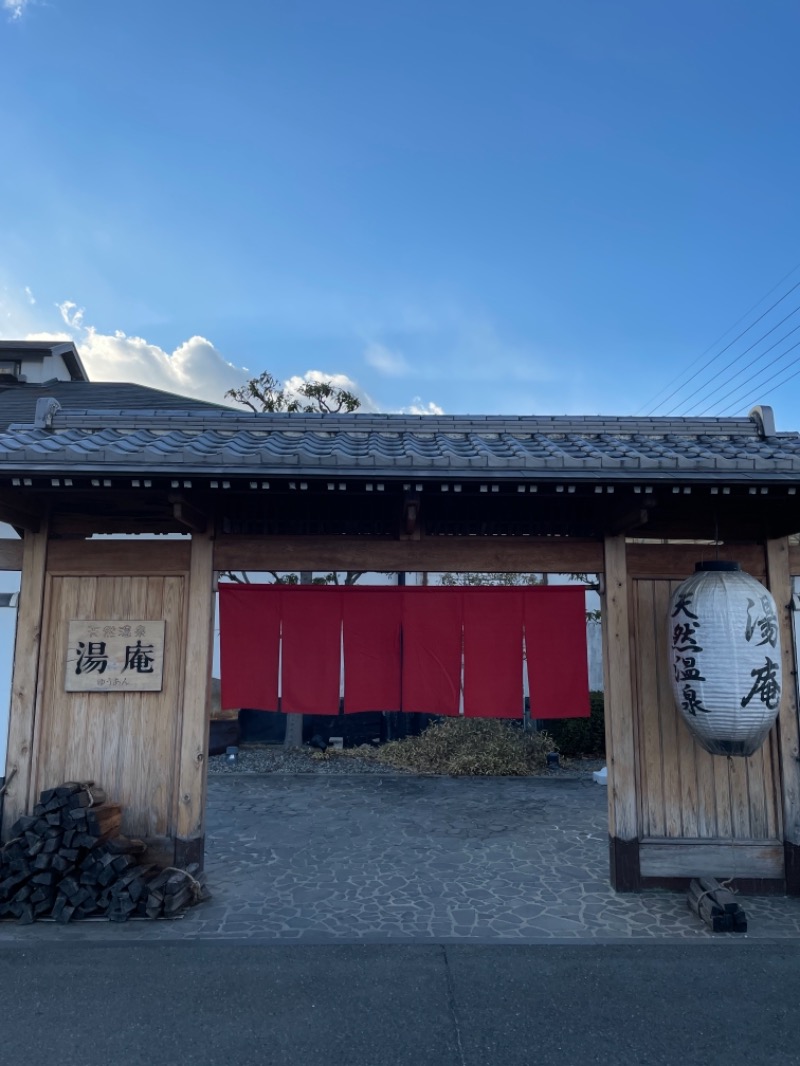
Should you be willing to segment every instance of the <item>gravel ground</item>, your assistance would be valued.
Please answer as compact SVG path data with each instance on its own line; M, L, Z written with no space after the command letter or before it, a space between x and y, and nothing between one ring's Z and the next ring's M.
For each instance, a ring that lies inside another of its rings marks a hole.
M411 772L380 764L377 760L350 755L333 755L321 758L308 749L286 749L276 746L249 745L240 748L237 763L229 764L225 755L209 757L209 773L307 774L363 774L401 776L408 776ZM581 779L590 778L592 772L605 766L605 761L601 759L569 761L557 769L543 771L535 776Z
M332 756L322 759L306 749L287 749L277 746L250 745L240 748L237 764L228 764L226 755L212 756L209 760L209 773L342 774L371 774L396 775L403 772L379 763L375 760L348 756Z

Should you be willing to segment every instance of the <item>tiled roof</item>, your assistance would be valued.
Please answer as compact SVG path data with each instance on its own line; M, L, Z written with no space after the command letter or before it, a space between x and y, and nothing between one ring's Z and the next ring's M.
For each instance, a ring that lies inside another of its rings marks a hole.
M800 476L800 437L796 432L764 436L760 419L456 416L254 414L227 409L198 408L177 410L56 410L48 429L16 424L0 434L0 471L19 472L198 474L241 476L404 476L564 478L587 479L599 475L613 480L682 478L715 480L796 479Z
M65 407L82 409L88 408L117 411L121 409L128 413L139 411L151 412L162 409L198 410L207 412L232 410L221 406L132 383L104 382L91 382L83 380L55 381L40 383L0 385L0 427L5 428L14 423L34 423L37 400L44 397L52 397Z

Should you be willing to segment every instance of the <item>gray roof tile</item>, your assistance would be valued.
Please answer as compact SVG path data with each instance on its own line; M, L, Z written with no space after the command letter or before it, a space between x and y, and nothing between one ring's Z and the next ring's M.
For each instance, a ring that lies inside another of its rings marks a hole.
M0 471L137 472L195 474L224 472L235 475L289 472L323 475L327 469L341 474L380 473L402 476L404 470L418 476L427 469L441 476L572 477L635 478L647 474L703 477L719 480L760 475L786 478L800 475L800 435L790 432L763 439L753 419L636 418L523 416L261 415L219 407L159 408L154 406L132 410L61 409L54 417L52 428L39 430L28 423L15 424L0 433Z
M168 411L183 417L217 411L231 412L231 408L175 395L168 392L132 383L106 382L90 382L85 380L53 381L41 383L0 385L0 428L25 421L33 422L37 399L44 397L54 397L62 406L77 409L93 408L96 414L101 410L113 415L119 413L147 417L161 415ZM43 351L50 349L51 345L42 345Z

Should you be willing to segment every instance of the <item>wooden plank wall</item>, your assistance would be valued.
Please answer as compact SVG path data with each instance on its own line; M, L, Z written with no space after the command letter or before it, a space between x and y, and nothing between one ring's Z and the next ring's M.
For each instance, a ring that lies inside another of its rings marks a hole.
M34 767L28 800L31 805L40 790L69 779L95 779L124 808L123 831L137 835L174 835L177 826L176 793L184 664L183 653L186 607L186 577L180 574L164 575L83 576L51 573L46 580L44 634L39 677L34 744ZM68 621L93 618L116 619L165 619L166 635L163 690L159 693L65 693L64 679Z
M782 842L783 836L778 731L774 728L764 746L749 759L735 759L709 755L694 740L675 707L670 683L668 607L670 596L680 582L654 579L638 579L630 583L634 696L638 744L637 763L642 876L677 876L707 872L719 875L746 877L782 877ZM659 847L670 843L706 842L704 847L687 850ZM753 845L764 846L754 852Z

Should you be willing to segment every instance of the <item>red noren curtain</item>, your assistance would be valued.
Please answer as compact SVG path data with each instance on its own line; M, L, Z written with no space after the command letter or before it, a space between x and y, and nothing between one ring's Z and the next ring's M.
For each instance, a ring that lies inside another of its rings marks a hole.
M581 717L589 717L588 672L586 645L585 591L581 586L549 586L523 590L525 606L525 629L531 717L539 719Z
M401 706L401 598L394 587L365 587L360 588L348 587L343 597L343 634L345 685L345 713L368 711L398 711Z
M524 620L532 718L586 717L589 711L583 587L567 586L524 588L413 588L373 587L351 588L248 586L220 585L222 701L225 708L245 707L272 710L278 707L279 646L282 650L282 709L287 712L336 715L339 709L342 632L345 658L345 707L348 712L398 709L445 715L459 714L463 630L464 708L466 716L518 717L522 703L521 680L522 626Z
M464 590L464 715L470 717L498 717L521 718L523 707L523 601L521 589L470 588Z
M288 713L324 714L337 715L339 710L340 686L342 595L338 588L309 586L282 590L282 605L282 709Z
M459 715L462 635L462 613L463 589L437 588L407 588L403 590L403 621L402 710L409 712L422 712L440 715Z
M229 584L219 585L221 689L221 702L224 709L248 708L273 711L278 709L278 685L280 630L280 602L279 591L271 587Z

